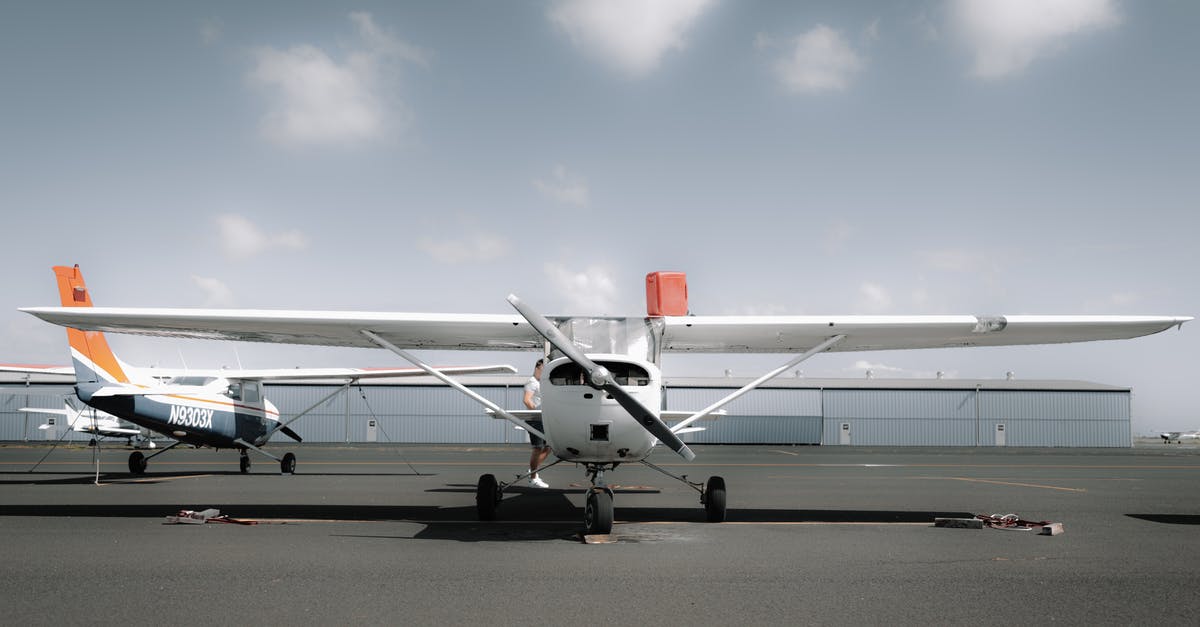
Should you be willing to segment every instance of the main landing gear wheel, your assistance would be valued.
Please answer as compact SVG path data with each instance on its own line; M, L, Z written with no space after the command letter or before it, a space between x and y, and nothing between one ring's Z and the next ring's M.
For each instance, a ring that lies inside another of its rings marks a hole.
M288 451L283 457L281 461L281 472L288 475L293 474L296 466L296 458L294 454Z
M147 466L147 461L143 453L139 451L135 451L129 455L128 463L129 471L133 474L144 474Z
M496 510L501 499L501 493L495 476L491 474L486 474L481 476L477 484L476 503L478 518L482 521L493 521L496 517Z
M240 459L240 472L243 474L247 474L251 466L251 461L245 451L242 452Z
M705 485L704 498L704 504L708 522L723 522L726 517L726 491L724 479L719 476L712 476Z
M593 489L588 495L585 507L585 534L610 534L613 523L613 509L612 494L606 490L599 490Z

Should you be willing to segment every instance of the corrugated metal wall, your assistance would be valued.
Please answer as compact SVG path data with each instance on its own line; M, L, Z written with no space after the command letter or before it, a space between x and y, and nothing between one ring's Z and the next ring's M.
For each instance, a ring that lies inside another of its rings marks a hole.
M707 430L683 436L690 443L842 444L842 424L848 424L848 444L863 446L1029 446L1128 447L1132 445L1129 390L1066 390L883 389L860 387L853 389L786 387L756 389L728 405L726 418L696 423ZM362 385L337 392L291 426L308 442L368 442L368 419L377 419L376 442L485 443L527 442L527 436L506 421L487 418L480 405L455 390L439 385ZM71 385L33 385L45 394L0 394L0 441L46 441L46 432L36 429L48 416L15 411L21 407L62 408L62 399L72 394ZM293 416L341 388L334 385L268 385L265 392L286 417ZM732 391L732 387L674 386L666 388L665 399L668 410L700 410ZM521 408L522 386L514 384L473 387L478 393L505 408ZM90 436L71 433L63 441L86 441Z
M43 441L47 439L47 432L38 429L38 425L45 424L50 417L57 419L57 436L64 436L66 419L62 416L53 416L46 414L19 412L18 408L29 407L60 409L64 408L64 400L70 398L75 406L81 405L74 397L73 385L48 385L41 384L31 386L31 394L11 393L0 394L0 441ZM71 432L60 439L66 442L82 441L86 442L90 439L90 435ZM11 388L18 386L5 386Z
M308 442L368 442L368 421L375 417L378 427L376 442L474 443L495 443L528 441L525 434L506 421L488 418L479 404L457 391L445 386L354 386L336 394L290 426ZM294 416L341 387L325 385L272 385L265 388L266 395L276 404L283 416ZM480 386L472 390L504 408L521 408L522 386ZM287 437L276 435L274 442Z
M759 443L782 444L819 444L821 436L821 395L818 389L778 389L760 388L750 392L725 407L728 415L720 419L699 421L692 426L704 427L705 431L685 434L681 439L689 443ZM667 409L698 411L719 400L734 390L727 388L695 388L673 387L666 390Z
M1006 446L1094 447L1132 447L1132 437L1130 419L1130 394L1117 392L981 391L980 396L980 416L983 445L995 444L995 425L1004 424Z
M967 390L854 390L824 390L825 425L821 444L836 445L840 443L842 423L850 423L850 445L885 446L975 446L975 392Z

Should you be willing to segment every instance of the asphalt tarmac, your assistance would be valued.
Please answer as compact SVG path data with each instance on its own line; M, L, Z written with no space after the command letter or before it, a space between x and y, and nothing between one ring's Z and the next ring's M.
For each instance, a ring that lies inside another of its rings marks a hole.
M275 463L256 456L249 475L238 473L236 452L176 449L151 460L146 476L126 473L127 448L112 443L101 451L100 485L96 485L92 449L0 444L0 600L5 624L323 623L556 625L609 623L704 624L1197 624L1200 576L1200 451L1195 446L1150 444L1133 449L945 449L737 446L696 446L697 461L690 464L657 450L650 461L697 481L720 474L728 485L728 522L707 524L695 490L642 465L623 466L607 477L617 488L614 533L594 544L581 535L585 474L567 463L544 471L550 490L514 485L491 524L475 520L475 481L486 472L506 481L522 471L529 448L515 445L291 446L299 460L296 476L281 476ZM1028 520L1061 522L1066 533L1050 537L1033 531L934 528L933 518L1006 513ZM166 525L168 514L208 508L254 524Z

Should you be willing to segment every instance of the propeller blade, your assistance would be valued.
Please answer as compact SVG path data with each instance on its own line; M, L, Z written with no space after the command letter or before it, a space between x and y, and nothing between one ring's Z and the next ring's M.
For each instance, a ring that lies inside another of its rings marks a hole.
M641 426L677 453L689 461L693 460L695 455L666 424L661 421L656 414L618 385L608 369L592 361L568 339L550 321L520 300L516 295L510 294L507 300L533 328L558 350L587 372L589 386L598 389L602 389L612 396Z
M617 384L613 383L612 385L606 385L603 389L613 397L632 416L637 420L640 425L679 455L689 461L694 460L695 454L676 434L651 411Z
M510 294L506 300L521 314L532 327L558 350L584 369L588 373L589 385L598 389L604 385L606 379L611 378L607 370L592 361L580 350L554 325L547 319L527 305L514 294ZM596 379L600 374L600 380Z
M279 431L298 442L302 442L302 438L294 431L289 427L283 426L279 428Z

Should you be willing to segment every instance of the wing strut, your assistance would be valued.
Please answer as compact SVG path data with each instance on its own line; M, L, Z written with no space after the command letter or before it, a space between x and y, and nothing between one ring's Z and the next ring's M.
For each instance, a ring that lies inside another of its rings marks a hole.
M356 380L352 380L339 387L329 394L319 400L306 409L285 421L279 421L275 427L268 434L268 438L277 431L283 433L298 442L302 442L301 437L292 430L289 425L318 407L336 395L348 389Z
M741 396L780 374L813 356L830 348L842 341L846 337L843 333L831 337L785 364L767 373L743 387L676 424L671 428L672 432L678 433L689 425Z
M370 330L363 329L359 331L373 343L398 355L415 366L468 396L494 412L501 417L539 437L545 439L545 434L507 411L431 366L427 365L413 355L394 345Z

